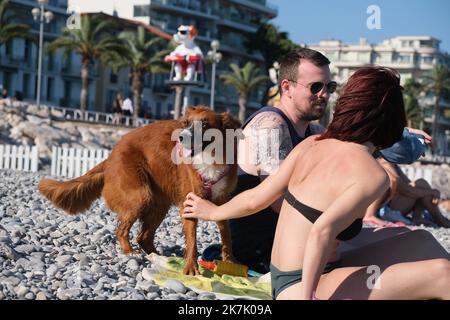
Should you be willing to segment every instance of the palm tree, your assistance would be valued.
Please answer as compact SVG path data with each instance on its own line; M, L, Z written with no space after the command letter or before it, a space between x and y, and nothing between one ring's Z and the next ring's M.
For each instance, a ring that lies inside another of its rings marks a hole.
M280 31L278 27L270 23L260 21L255 22L259 27L256 33L251 34L245 44L247 48L250 52L260 52L264 58L265 62L265 66L264 69L268 71L272 67L274 62L279 61L281 57L282 57L294 49L299 48L299 46L289 39L289 33ZM272 84L268 82L266 87L264 96L262 98L262 105L266 105L269 100L276 95L270 96L269 92L272 86Z
M404 90L403 89L404 98L405 110L409 127L417 128L420 127L423 119L422 114L422 110L418 98L423 90L423 85L419 82L415 81L415 80L411 78L406 80L403 86Z
M108 52L117 49L118 45L118 41L115 37L108 35L115 26L112 21L102 20L99 16L81 15L81 29L70 30L65 28L61 36L48 45L47 50L54 51L58 49L64 49L64 53L67 58L71 51L73 51L81 56L81 77L82 83L80 95L80 109L83 113L87 109L89 77L89 69L96 59L102 58Z
M448 68L444 64L439 64L434 66L434 67L430 74L424 76L424 85L425 91L429 93L433 93L435 99L433 111L433 119L432 132L433 140L437 143L438 122L439 110L439 103L445 92L450 90L450 76Z
M9 4L9 0L0 0L0 46L4 44L10 40L10 39L17 38L30 39L28 40L36 41L35 37L30 33L30 26L23 24L12 23L16 18L16 16L12 14L6 15Z
M219 78L226 84L231 85L235 87L238 93L239 97L239 119L242 123L245 121L247 101L251 91L258 87L262 83L270 80L268 76L260 75L258 77L259 70L256 65L248 61L241 70L237 64L231 64L230 67L233 71L222 74Z
M114 72L125 67L131 67L130 75L132 79L132 85L134 105L134 117L138 117L141 104L141 98L143 90L144 76L150 73L165 73L170 71L170 66L164 62L164 57L171 51L165 50L158 51L158 47L165 38L150 36L142 26L138 26L137 32L127 31L120 32L118 39L122 42L119 50L112 51L105 55L103 62L112 68Z

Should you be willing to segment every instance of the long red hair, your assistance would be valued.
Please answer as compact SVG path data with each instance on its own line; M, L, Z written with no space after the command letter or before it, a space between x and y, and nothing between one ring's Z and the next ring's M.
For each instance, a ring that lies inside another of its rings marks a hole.
M377 66L369 66L358 69L349 79L336 103L333 119L326 131L317 139L320 140L330 138L358 143L372 142L375 146L382 149L390 147L402 137L403 130L407 123L399 74L394 70L389 68Z

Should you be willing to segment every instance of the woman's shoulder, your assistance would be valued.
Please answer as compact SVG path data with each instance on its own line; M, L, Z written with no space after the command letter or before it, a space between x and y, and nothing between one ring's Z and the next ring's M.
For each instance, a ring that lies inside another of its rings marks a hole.
M363 145L334 140L324 147L331 153L334 153L334 160L339 161L339 165L351 176L355 179L364 181L366 179L380 182L384 181L387 176L385 171L378 161L371 155Z

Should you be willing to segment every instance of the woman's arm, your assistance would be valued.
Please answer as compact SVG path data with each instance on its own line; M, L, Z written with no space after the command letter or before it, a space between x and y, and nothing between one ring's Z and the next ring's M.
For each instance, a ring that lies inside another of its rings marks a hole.
M390 182L389 195L386 200L387 201L391 200L397 192L397 188L399 179L399 175L396 169L396 165L388 162L384 158L380 157L381 158L377 159L378 161L381 165L388 175Z
M313 225L309 233L305 249L303 264L303 290L301 299L310 299L313 293L316 289L320 278L328 258L333 248L333 244L338 234L344 230L358 218L362 217L368 206L379 197L385 193L389 186L389 180L385 172L380 172L371 176L370 179L358 179L349 187L344 191L316 221ZM366 175L359 175L363 177Z
M266 208L280 197L285 191L295 167L297 157L301 146L299 145L293 149L286 159L281 165L278 171L265 179L256 187L245 191L237 195L228 202L220 206L216 206L211 202L203 199L190 192L184 204L184 209L181 216L184 218L197 218L207 220L219 221L247 216L260 211Z

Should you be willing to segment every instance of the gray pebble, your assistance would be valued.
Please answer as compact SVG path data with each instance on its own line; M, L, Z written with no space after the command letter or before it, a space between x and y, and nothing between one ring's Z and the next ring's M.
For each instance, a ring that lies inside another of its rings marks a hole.
M156 292L150 292L145 296L150 300L154 300L159 297L159 294Z
M22 253L26 254L30 254L32 252L37 251L36 248L37 247L33 245L29 245L25 244L27 245L20 245L15 247L15 250Z
M15 287L22 281L18 278L13 276L11 276L5 279L1 279L0 283L8 284L14 287Z
M91 266L91 271L95 273L104 275L105 274L105 270L98 264L96 263Z
M196 297L199 295L194 291L188 291L186 294L186 296L191 297Z
M141 273L143 279L148 280L148 281L153 280L153 276L156 272L156 271L149 268L144 268Z
M35 294L31 292L28 292L25 296L26 299L30 300L34 300L35 298Z
M58 265L54 264L52 264L46 271L46 273L47 277L52 278L57 273L59 269Z
M197 300L215 300L216 298L215 294L206 292L202 292L204 293L200 293L197 298L199 299Z
M45 293L41 292L38 292L36 296L36 300L47 300L47 295L46 297Z
M177 293L182 293L182 294L186 293L187 289L184 285L184 284L177 280L172 279L167 281L166 280L165 286L173 290Z
M68 262L72 260L72 256L70 255L63 255L55 258L55 260L59 266L66 266Z
M176 293L171 293L173 294L168 294L165 298L165 299L170 300L182 300L182 296L180 294Z
M30 290L26 287L24 286L20 286L16 288L15 289L16 294L20 297L24 297L29 291Z
M139 270L140 267L138 263L135 259L130 259L127 263L127 268L131 270Z

